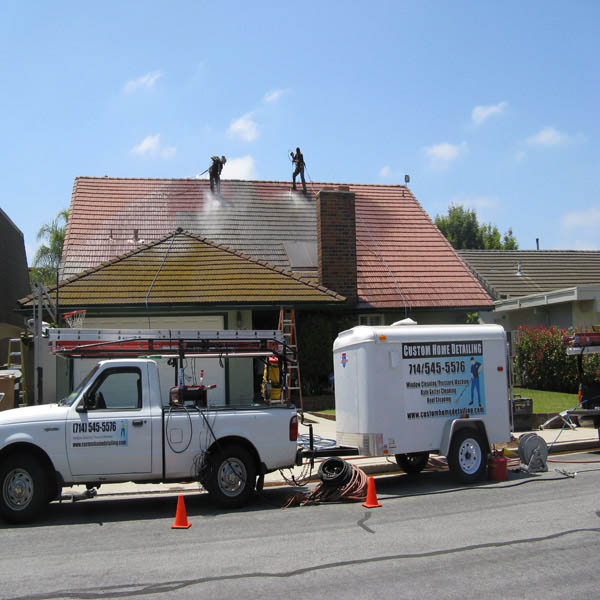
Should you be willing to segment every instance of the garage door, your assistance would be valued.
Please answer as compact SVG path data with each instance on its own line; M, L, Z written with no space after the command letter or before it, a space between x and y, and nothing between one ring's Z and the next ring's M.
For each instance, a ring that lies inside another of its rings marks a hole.
M209 404L224 405L226 400L225 389L225 369L220 366L218 358L205 359L191 358L186 360L184 376L186 385L196 384L200 382L201 371L204 371L204 385L216 384L216 388L208 392ZM150 322L153 329L180 329L223 330L223 315L207 315L205 316L169 317L151 318ZM91 318L84 321L83 328L106 329L148 329L148 317L119 317L117 318ZM167 359L157 359L161 386L161 396L164 404L168 404L169 390L175 383L175 372L173 367L167 364ZM98 361L94 359L73 359L73 381L75 387Z

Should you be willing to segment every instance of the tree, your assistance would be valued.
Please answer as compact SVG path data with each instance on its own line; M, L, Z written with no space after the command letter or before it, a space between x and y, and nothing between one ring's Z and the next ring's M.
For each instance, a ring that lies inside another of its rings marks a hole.
M37 240L43 240L46 242L39 247L35 255L32 268L30 274L31 283L42 283L46 286L53 285L57 283L58 270L60 263L68 218L68 209L63 209L58 214L54 220L49 223L43 225L38 232L37 236Z
M503 237L496 226L491 224L480 224L475 210L466 209L461 205L450 204L447 216L436 215L435 224L455 249L487 249L514 250L518 249L518 244L510 227Z

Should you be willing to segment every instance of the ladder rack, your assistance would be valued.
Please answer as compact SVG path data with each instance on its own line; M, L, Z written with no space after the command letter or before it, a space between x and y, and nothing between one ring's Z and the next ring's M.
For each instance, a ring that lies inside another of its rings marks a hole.
M280 330L187 330L149 329L145 330L133 329L84 329L57 328L48 330L50 352L68 357L93 358L138 357L144 355L179 356L182 351L188 356L247 356L266 356L275 354L285 356L285 338Z

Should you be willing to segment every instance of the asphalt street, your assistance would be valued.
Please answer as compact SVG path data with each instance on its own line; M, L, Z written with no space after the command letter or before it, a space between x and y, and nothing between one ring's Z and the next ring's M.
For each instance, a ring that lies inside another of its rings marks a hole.
M223 513L213 507L204 493L184 495L191 529L172 530L178 495L142 496L52 504L46 521L26 526L0 525L1 598L25 599L88 598L323 598L381 599L390 597L411 598L596 598L600 579L597 567L600 535L600 451L556 457L552 459L598 461L585 463L549 463L550 472L534 476L510 473L508 482L488 482L475 487L458 487L446 472L425 472L415 479L399 473L375 478L381 508L365 509L359 503L280 508L295 490L289 487L267 488L251 507Z

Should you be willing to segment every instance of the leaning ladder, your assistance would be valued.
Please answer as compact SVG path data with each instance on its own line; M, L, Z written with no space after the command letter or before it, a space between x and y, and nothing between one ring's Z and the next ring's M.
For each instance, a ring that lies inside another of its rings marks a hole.
M297 341L295 317L295 312L294 308L281 306L280 312L278 329L283 333L285 344L285 353L287 366L287 370L285 374L286 379L287 399L288 403L293 403L298 409L303 410L303 403L300 370Z
M17 369L21 371L21 378L17 400L18 404L23 403L26 396L26 371L23 362L23 350L21 338L9 338L7 369Z

